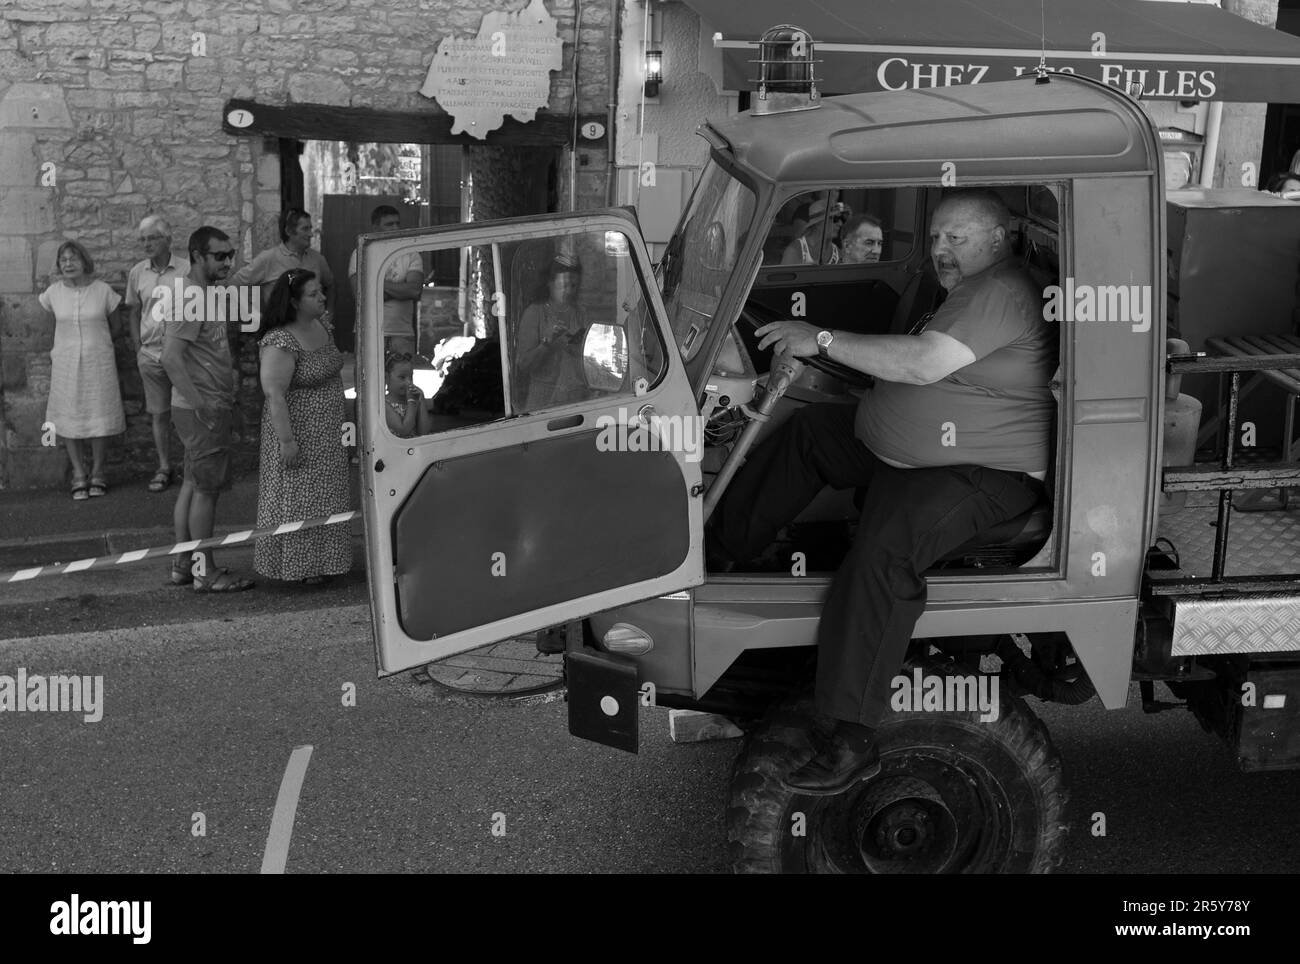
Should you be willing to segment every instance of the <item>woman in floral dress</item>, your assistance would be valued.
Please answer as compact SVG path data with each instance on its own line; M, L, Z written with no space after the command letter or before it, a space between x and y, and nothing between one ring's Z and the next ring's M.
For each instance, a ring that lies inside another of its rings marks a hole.
M122 299L108 284L94 278L94 263L85 248L75 241L65 241L58 249L55 260L54 282L38 298L41 305L54 316L55 330L51 356L51 384L45 419L65 444L72 467L71 495L75 501L105 494L108 488L104 468L107 438L126 431L109 318ZM81 445L82 439L89 439L93 461L88 478Z
M265 333L260 342L260 377L265 399L261 430L260 471L257 527L263 528L350 511L348 462L341 435L344 396L340 372L344 361L333 341L332 329L324 318L325 302L316 274L301 268L284 272L273 286L263 318ZM258 540L253 564L257 572L269 578L317 583L350 571L352 559L350 526L336 523Z

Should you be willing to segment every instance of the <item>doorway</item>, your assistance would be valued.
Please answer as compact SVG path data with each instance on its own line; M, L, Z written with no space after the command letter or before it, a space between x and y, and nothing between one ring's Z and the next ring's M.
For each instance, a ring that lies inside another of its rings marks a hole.
M315 140L301 143L301 204L319 220L319 248L334 272L338 294L334 306L336 343L343 352L355 352L357 315L355 297L348 280L348 266L358 235L371 231L370 214L381 203L399 210L403 229L549 213L558 210L558 174L561 150L557 147L503 147L480 145L397 143L357 143ZM463 288L465 268L451 251L431 257L425 265L425 291L417 308L417 351L430 358L439 342L472 326L473 318L463 317L453 293Z

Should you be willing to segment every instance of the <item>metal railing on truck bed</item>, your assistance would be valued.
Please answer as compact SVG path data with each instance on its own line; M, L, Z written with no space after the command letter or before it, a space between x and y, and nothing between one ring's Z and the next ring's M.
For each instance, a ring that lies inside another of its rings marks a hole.
M1199 592L1230 591L1243 594L1300 590L1300 573L1238 576L1224 576L1232 509L1232 493L1237 490L1280 488L1300 485L1300 462L1280 461L1239 466L1235 464L1241 374L1300 369L1300 354L1209 357L1202 354L1180 354L1168 356L1166 368L1170 375L1199 374L1228 374L1222 404L1227 413L1222 457L1218 465L1177 466L1164 468L1162 472L1162 490L1167 493L1218 490L1219 498L1212 568L1210 577L1188 575L1182 572L1148 571L1146 591L1150 596L1185 596ZM1288 438L1284 443L1284 452L1290 442Z

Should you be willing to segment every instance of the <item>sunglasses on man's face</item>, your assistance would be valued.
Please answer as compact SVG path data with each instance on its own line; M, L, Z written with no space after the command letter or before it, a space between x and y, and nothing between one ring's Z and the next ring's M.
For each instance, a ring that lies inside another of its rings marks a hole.
M236 252L232 251L214 252L207 252L207 255L221 262L226 262L232 260Z

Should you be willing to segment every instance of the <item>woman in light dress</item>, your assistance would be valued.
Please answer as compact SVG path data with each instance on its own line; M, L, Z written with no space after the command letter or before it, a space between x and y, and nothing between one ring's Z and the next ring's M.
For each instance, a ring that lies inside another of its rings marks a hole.
M55 260L54 282L38 297L43 308L54 316L55 331L51 355L51 383L45 418L66 447L72 467L71 494L76 501L105 495L108 487L104 468L108 437L126 431L109 318L122 299L108 284L94 277L94 262L84 247L75 241L65 241L58 249ZM83 457L82 440L90 440L91 462L89 474Z

